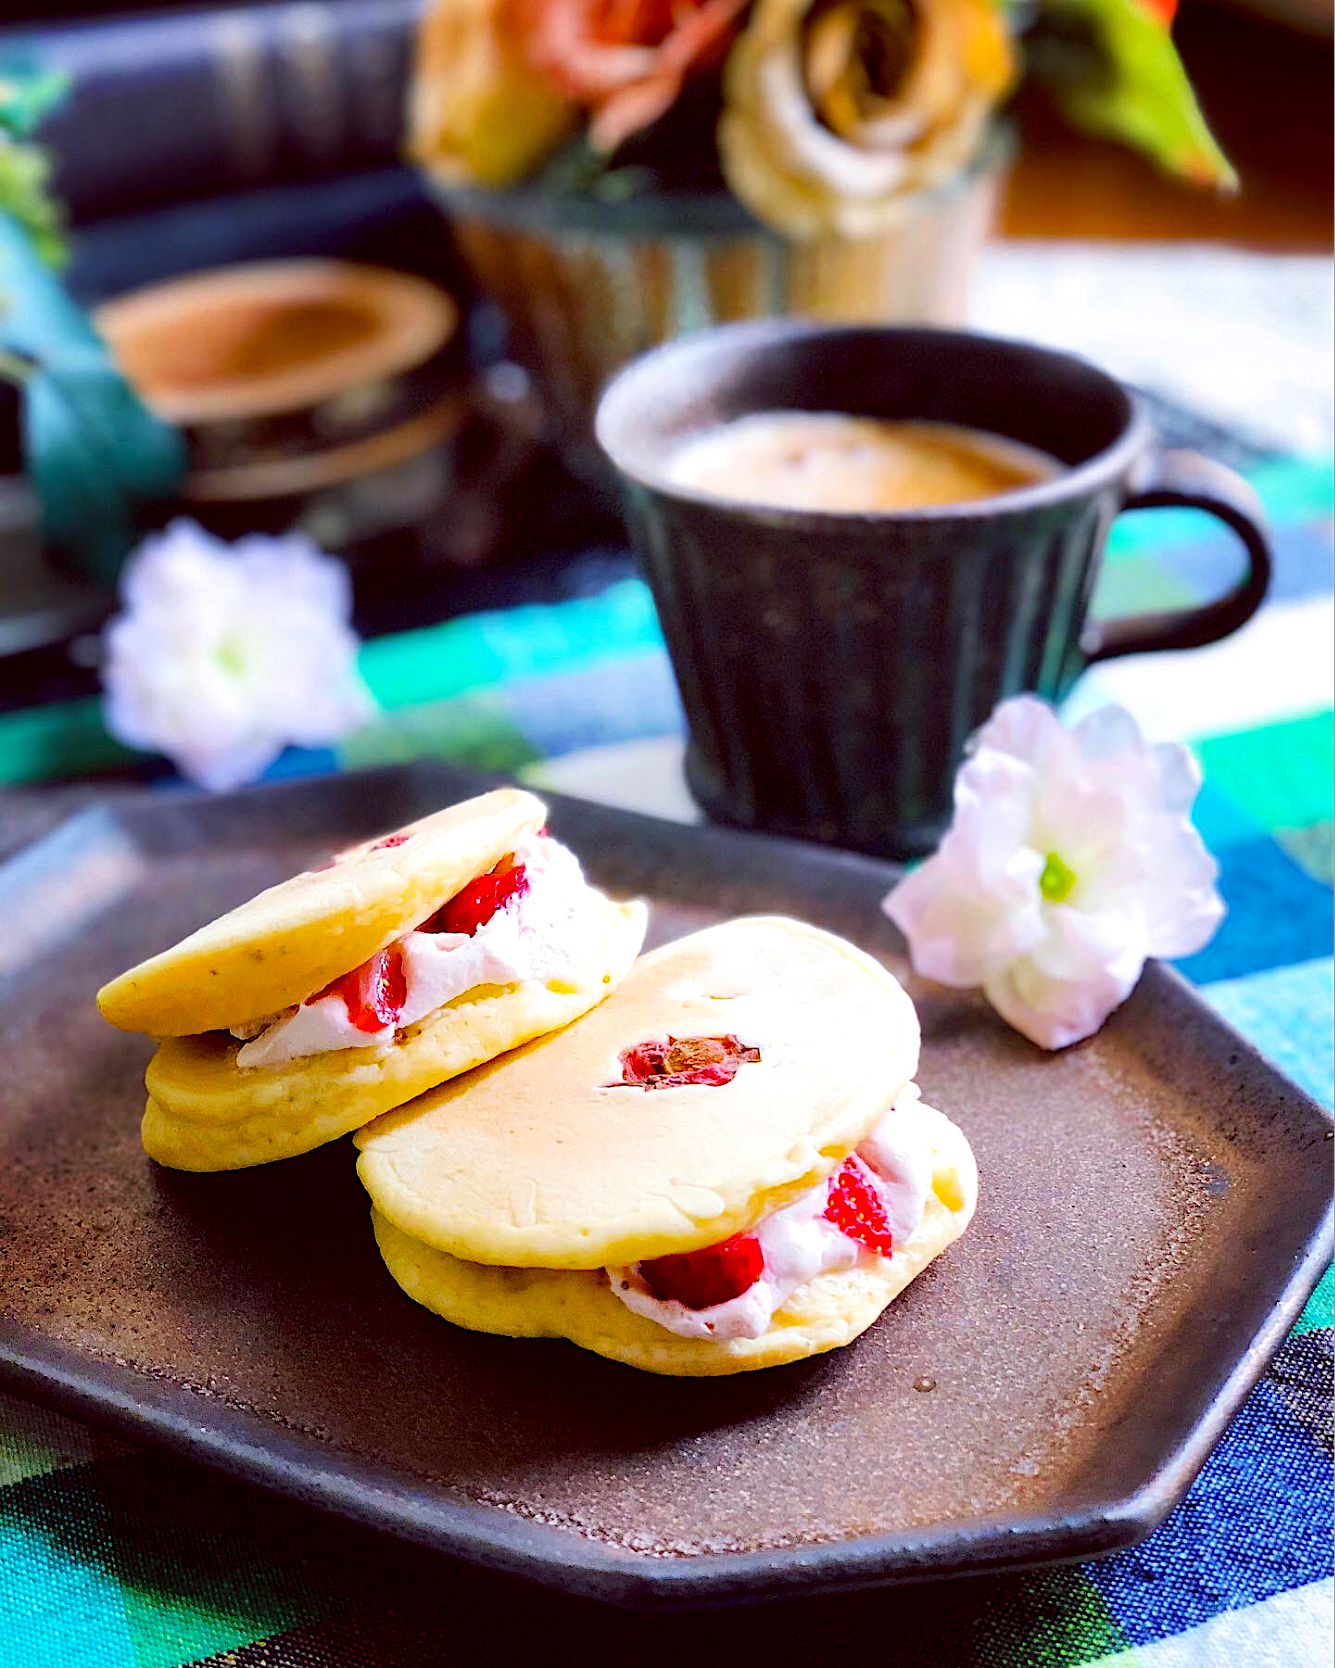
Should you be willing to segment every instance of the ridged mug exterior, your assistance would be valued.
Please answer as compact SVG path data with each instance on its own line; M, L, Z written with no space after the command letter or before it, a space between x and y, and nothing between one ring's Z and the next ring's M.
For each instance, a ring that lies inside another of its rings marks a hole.
M1002 697L1027 689L1058 700L1085 666L1078 643L1116 495L1107 491L1072 514L1043 508L1017 514L961 549L959 521L931 522L902 542L881 529L857 528L794 545L792 529L749 525L746 550L721 560L714 519L663 495L631 512L640 530L637 545L657 606L689 721L687 772L693 795L715 819L891 856L911 856L931 849L949 816L951 775L968 738Z

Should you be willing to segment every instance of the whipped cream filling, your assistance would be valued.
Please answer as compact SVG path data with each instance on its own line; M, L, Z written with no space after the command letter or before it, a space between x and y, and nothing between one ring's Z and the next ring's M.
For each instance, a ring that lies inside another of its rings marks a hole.
M675 1300L658 1298L649 1290L636 1265L606 1270L612 1291L628 1308L681 1337L724 1341L762 1336L793 1293L816 1276L882 1260L879 1254L848 1237L824 1216L833 1177L826 1178L791 1204L762 1219L748 1231L759 1241L764 1259L763 1273L747 1290L725 1302L695 1310ZM932 1185L932 1159L927 1134L915 1112L921 1098L916 1084L904 1087L885 1116L855 1150L882 1199L893 1246L901 1246L917 1232Z
M394 942L402 955L406 998L395 1023L369 1032L354 1025L342 996L336 992L306 1001L270 1021L239 1050L235 1062L241 1068L279 1065L293 1059L336 1050L372 1047L392 1042L398 1033L466 992L484 986L570 978L582 935L580 918L591 896L574 853L549 837L533 835L517 844L513 860L526 868L527 889L506 901L473 935L412 930Z

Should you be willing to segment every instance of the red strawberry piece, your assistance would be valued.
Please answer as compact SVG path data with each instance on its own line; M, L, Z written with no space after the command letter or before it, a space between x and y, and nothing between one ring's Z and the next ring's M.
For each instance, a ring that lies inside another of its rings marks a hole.
M397 1023L406 999L406 977L401 953L396 946L391 946L372 957L358 968L335 980L307 1000L313 1002L329 995L339 995L344 1002L350 1022L362 1032L374 1033Z
M410 837L407 832L396 832L378 841L369 849L373 852L393 848L405 844Z
M723 1242L697 1251L666 1256L640 1263L639 1273L652 1295L661 1300L675 1300L692 1309L706 1309L739 1296L754 1284L764 1270L764 1255L759 1241L753 1234L743 1233Z
M511 899L525 893L530 887L524 864L516 864L500 873L500 864L490 872L479 877L461 890L417 930L428 932L447 932L471 936Z
M693 1085L722 1086L731 1081L742 1063L760 1061L761 1055L757 1048L742 1043L734 1034L721 1037L671 1038L645 1041L621 1052L622 1085L641 1087L647 1090Z
M867 1168L856 1157L850 1157L832 1181L824 1216L849 1238L882 1256L889 1257L894 1249L884 1203Z
M669 1046L667 1040L650 1040L623 1051L619 1056L625 1084L636 1086L642 1085L647 1087L650 1080L664 1072L663 1062Z

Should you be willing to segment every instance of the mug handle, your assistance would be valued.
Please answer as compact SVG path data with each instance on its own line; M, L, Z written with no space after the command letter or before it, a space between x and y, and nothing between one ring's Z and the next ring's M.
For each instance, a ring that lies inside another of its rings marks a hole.
M1193 608L1125 616L1105 621L1090 620L1086 626L1081 646L1088 664L1134 653L1203 646L1237 631L1258 609L1267 591L1271 573L1271 541L1264 509L1253 488L1233 469L1190 450L1157 450L1150 456L1144 478L1127 499L1124 510L1164 507L1196 507L1215 515L1237 533L1248 555L1248 572L1223 597Z

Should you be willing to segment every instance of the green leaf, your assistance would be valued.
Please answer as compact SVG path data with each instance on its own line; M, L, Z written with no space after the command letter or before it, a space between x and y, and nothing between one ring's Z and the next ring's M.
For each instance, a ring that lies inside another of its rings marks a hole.
M0 352L21 361L22 426L25 466L40 500L45 538L99 578L112 579L135 537L138 510L147 502L171 495L185 471L185 448L180 434L150 414L122 375L85 314L65 293L16 218L0 212L0 291L8 306L0 316Z
M43 117L65 97L69 79L61 72L44 70L28 57L0 56L0 212L13 216L29 233L43 259L54 265L64 260L63 214L50 189L51 164L46 152L35 146L19 143L33 132Z
M0 133L0 212L11 216L27 231L39 256L49 265L60 264L66 256L61 209L49 191L50 163L45 152L34 146L14 144Z
M143 409L125 381L103 360L77 361L72 354L53 364L36 366L24 383L23 425L26 466L42 506L44 535L50 543L73 554L83 568L105 579L112 580L136 537L135 507L141 500L154 497L175 478L175 450L160 447L158 434L142 425Z
M1148 0L1048 0L1026 55L1036 76L1047 81L1054 99L1073 125L1136 147L1162 167L1197 184L1237 189L1237 176L1206 124L1164 18Z

